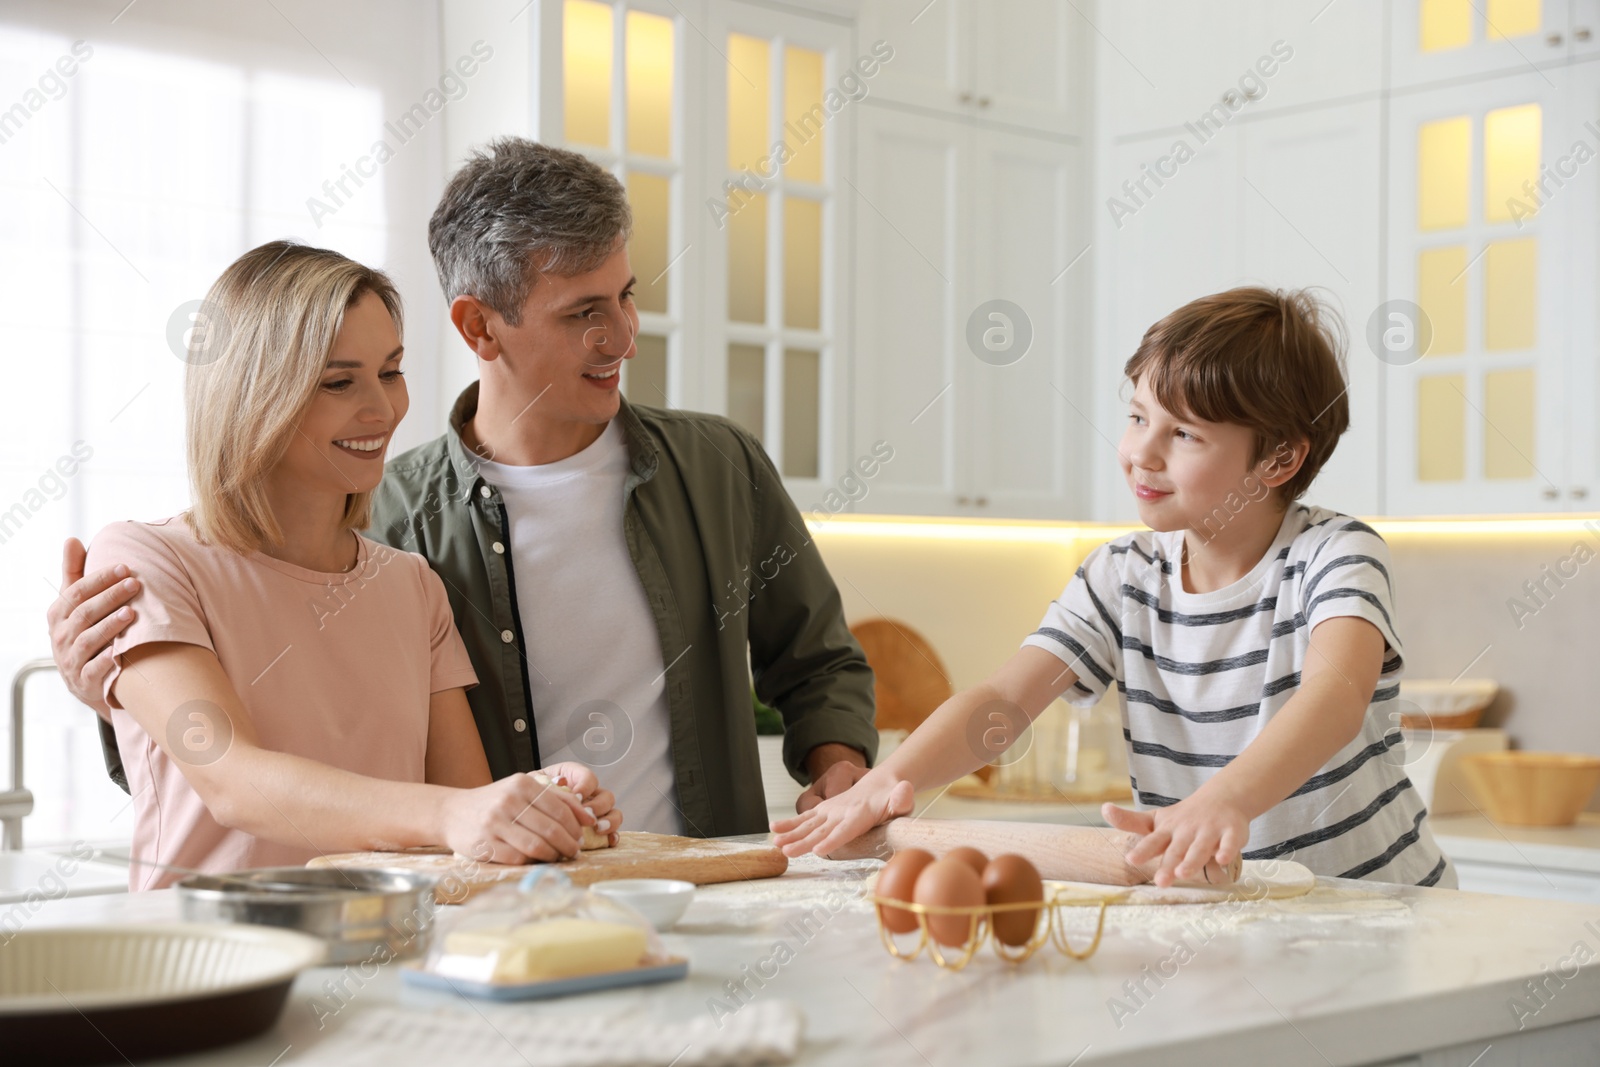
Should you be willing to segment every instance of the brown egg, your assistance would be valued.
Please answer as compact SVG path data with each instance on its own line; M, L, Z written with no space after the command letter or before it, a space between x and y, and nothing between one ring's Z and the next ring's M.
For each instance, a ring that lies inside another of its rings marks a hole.
M1025 858L1012 854L1002 854L988 864L981 879L987 905L1043 901L1043 884L1037 869ZM992 915L992 926L997 940L1009 946L1024 945L1034 934L1039 914L1038 909L1017 909Z
M985 902L981 878L973 868L960 859L947 856L926 866L918 876L914 893L914 902L921 905L941 907L979 907ZM928 931L935 941L945 946L960 947L966 944L974 928L970 917L965 915L928 915Z
M940 858L949 859L958 859L972 867L977 874L981 877L989 862L988 857L978 849L968 846L960 846L949 851Z
M914 848L896 852L882 869L878 877L875 890L876 896L912 903L917 878L925 867L934 862L935 856L924 850ZM883 924L893 933L909 933L917 928L917 916L910 910L879 905L878 910Z

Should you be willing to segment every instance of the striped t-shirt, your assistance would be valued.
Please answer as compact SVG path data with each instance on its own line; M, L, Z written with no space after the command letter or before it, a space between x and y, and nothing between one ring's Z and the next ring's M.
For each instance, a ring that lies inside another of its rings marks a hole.
M1387 545L1372 528L1343 514L1291 504L1272 545L1248 576L1208 594L1185 592L1181 575L1183 532L1141 531L1102 545L1092 552L1025 644L1047 649L1068 663L1079 678L1064 696L1071 704L1093 705L1113 682L1117 685L1134 794L1139 808L1165 807L1187 797L1249 745L1297 690L1312 630L1326 618L1361 617L1379 629L1386 641L1385 661L1360 734L1294 793L1251 823L1245 859L1289 858L1322 875L1454 887L1456 874L1429 832L1425 803L1407 776L1396 707L1403 659L1395 629Z

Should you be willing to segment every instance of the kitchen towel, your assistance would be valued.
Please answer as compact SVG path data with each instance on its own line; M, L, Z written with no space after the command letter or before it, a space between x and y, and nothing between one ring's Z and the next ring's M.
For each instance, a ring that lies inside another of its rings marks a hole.
M425 1013L388 1008L362 1011L314 1046L293 1052L281 1062L308 1067L388 1067L402 1063L468 1063L481 1067L633 1067L744 1067L791 1062L797 1055L804 1023L802 1011L791 1001L775 1000L748 1004L720 1018L700 1017L687 1022L658 1023L598 1015L528 1015L488 1006L471 1012Z

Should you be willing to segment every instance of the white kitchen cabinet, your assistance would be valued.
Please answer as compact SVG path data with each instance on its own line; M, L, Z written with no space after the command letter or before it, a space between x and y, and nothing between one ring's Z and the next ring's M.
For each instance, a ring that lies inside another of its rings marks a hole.
M1600 905L1600 874L1543 867L1536 868L1525 864L1510 864L1453 858L1459 881L1458 887L1461 891Z
M1101 7L1099 192L1130 206L1113 219L1097 204L1098 300L1097 426L1112 437L1124 412L1112 388L1145 327L1185 300L1238 283L1326 287L1347 328L1352 427L1306 499L1342 510L1402 515L1591 511L1600 491L1600 433L1592 414L1600 400L1600 318L1593 295L1600 272L1600 58L1591 28L1600 27L1600 0L1343 4L1281 4L1169 5L1134 1ZM1228 111L1212 130L1194 122L1251 45L1237 27L1293 46L1262 94ZM1370 324L1402 325L1390 300L1425 306L1435 341L1420 360L1373 344ZM1130 520L1135 513L1116 470L1097 474L1095 517ZM1392 58L1387 91L1372 30L1388 19ZM1165 168L1180 140L1195 151L1192 160ZM1454 17L1463 39L1454 46L1441 27Z
M1111 152L1110 183L1122 206L1115 222L1104 205L1103 233L1111 283L1096 391L1099 429L1115 441L1126 416L1122 367L1150 325L1192 299L1241 285L1286 289L1313 288L1338 317L1346 339L1351 427L1304 500L1359 515L1379 510L1378 469L1379 369L1365 346L1363 324L1377 303L1381 251L1378 208L1381 192L1379 101L1371 100L1234 122L1202 144L1191 132L1155 136L1118 145ZM1113 458L1097 467L1097 518L1132 522L1138 515ZM1150 179L1132 195L1116 186L1175 170L1159 187ZM1179 141L1193 150L1188 162L1175 162Z
M1084 362L1079 301L1087 280L1067 269L1087 244L1075 208L1082 176L1077 146L869 104L861 109L856 252L858 279L854 381L856 442L889 441L895 456L872 481L861 510L882 513L1068 518L1083 514L1086 428L1071 404L1082 404ZM1003 321L980 317L979 331L993 328L1032 333L1026 353L1015 361L1000 353L982 361L968 342L969 318L990 300L1007 300L1022 310Z
M1087 116L1086 95L1090 66L1092 27L1078 7L1053 0L1007 0L1003 3L956 0L865 0L861 7L858 37L864 46L883 39L895 48L895 56L871 89L876 98L936 112L1051 133L1082 133Z
M872 84L873 99L893 101L932 111L963 112L971 105L971 56L965 40L968 17L965 3L941 0L865 0L860 11L857 39L864 46L882 39L894 48L894 57Z
M1252 62L1271 54L1274 42L1283 41L1294 53L1267 82L1264 94L1253 102L1251 115L1286 109L1375 98L1383 87L1384 55L1381 43L1390 0L1250 0L1248 13L1255 51Z
M1430 826L1440 848L1449 856L1458 873L1459 887L1463 891L1585 903L1600 903L1600 838L1600 816L1582 812L1573 825L1542 827L1520 827L1493 823L1478 811L1430 816Z
M738 420L761 439L793 495L805 506L820 501L857 459L850 451L849 335L853 286L849 244L856 206L846 184L854 173L853 128L862 92L881 73L869 46L858 52L846 10L829 2L816 14L733 0L537 0L529 17L537 32L535 136L583 152L613 172L626 187L635 218L630 250L641 322L637 353L624 369L622 387L632 402L718 412Z
M1600 54L1600 4L1593 0L1395 0L1391 6L1391 87L1398 89L1558 66L1568 60Z
M1079 6L1054 0L1007 0L1003 4L985 0L962 0L967 12L973 100L983 121L1063 134L1082 134L1086 118L1090 80L1089 43L1093 30Z
M1093 397L1095 417L1093 445L1096 520L1137 522L1137 509L1124 481L1115 449L1127 422L1127 395L1123 367L1152 323L1196 297L1230 287L1238 282L1241 232L1240 128L1231 126L1196 148L1192 157L1159 187L1147 180L1148 194L1136 199L1119 186L1137 182L1146 169L1172 169L1174 136L1159 135L1112 146L1101 179L1123 206L1114 222L1108 204L1098 204L1097 254L1106 280L1097 305L1102 314Z
M1013 362L1008 355L993 362L974 357L969 346L958 348L967 372L954 399L965 440L958 434L958 447L968 454L970 514L1030 518L1082 517L1095 458L1087 392L1092 376L1085 324L1089 241L1084 216L1082 148L991 129L977 132L972 149L974 200L970 211L972 282L958 327L970 343L965 310L1001 299L1021 308L1032 337L1025 355ZM1004 322L985 318L986 329Z
M1594 81L1571 66L1513 74L1394 97L1390 110L1387 297L1414 303L1431 341L1424 355L1400 350L1383 370L1388 425L1385 462L1388 513L1417 515L1545 512L1587 507L1588 486L1571 444L1570 427L1592 420L1593 392L1579 389L1593 350L1573 350L1570 324L1579 305L1592 317L1592 299L1578 298L1571 288L1594 282L1593 263L1578 227L1593 219L1595 176L1580 166L1564 187L1537 194L1542 168L1567 155L1573 136L1569 84ZM1402 337L1414 312L1395 305L1384 312Z
M970 195L969 127L946 120L865 106L858 121L857 228L854 238L857 283L854 373L855 442L888 441L895 455L870 484L862 509L874 513L949 514L965 473L957 471L956 412L950 395L957 374L960 325L955 296L967 286L968 261L959 254L965 228L960 209Z
M641 322L637 354L622 369L622 388L632 402L664 407L706 408L708 372L701 357L706 287L721 281L687 252L705 246L705 190L714 188L722 167L711 167L703 128L685 119L706 109L707 72L722 73L707 42L693 28L706 22L705 0L534 0L525 15L531 30L532 138L580 152L611 171L626 188L634 216L629 260L640 280L635 294ZM514 129L492 129L495 134L522 132Z
M848 345L841 343L850 317L851 273L845 236L851 231L855 207L846 184L854 170L852 127L860 106L839 89L845 75L861 76L848 27L833 21L734 0L724 0L711 8L704 32L727 59L716 59L708 90L709 114L719 117L703 133L710 170L720 181L726 210L709 213L710 201L695 210L706 224L702 265L718 283L706 288L707 407L732 417L761 438L792 496L804 506L819 502L855 458L849 451Z
M834 510L828 491L880 440L896 450L855 505L867 511L1065 517L1082 515L1081 429L1065 397L1080 393L1083 272L1064 271L1084 246L1081 142L1060 132L1078 123L1086 71L1080 15L1046 0L1017 0L1001 9L960 0L930 5L862 4L855 32L840 18L729 0L680 12L666 0L540 0L539 131L598 158L628 184L636 218L633 252L642 285L640 353L624 374L629 397L726 413L760 435L798 501ZM1024 308L1034 336L1026 358L1005 366L981 365L966 342L967 319L980 300L1003 296ZM867 96L810 121L862 55L882 64L860 79ZM635 91L635 78L658 80L659 99ZM771 145L781 138L794 154L772 163ZM713 123L687 121L695 113L721 117ZM880 39L895 49L885 63Z
M1376 98L1242 123L1240 282L1282 289L1312 287L1337 316L1346 342L1346 380L1350 426L1303 500L1359 516L1381 512L1380 483L1372 474L1380 468L1382 415L1379 392L1383 366L1366 344L1365 325L1380 301L1381 103Z
M1384 0L1225 0L1200 4L1176 4L1166 0L1121 0L1099 6L1102 40L1098 55L1098 85L1105 98L1106 120L1115 137L1127 137L1194 124L1218 105L1247 116L1376 94L1382 85Z
M1104 101L1106 133L1113 139L1136 137L1158 130L1177 130L1209 109L1272 42L1251 40L1236 29L1254 6L1247 0L1224 0L1220 3L1175 4L1161 0L1123 0L1098 7L1102 35L1097 52L1097 87Z
M1600 60L1575 63L1572 67L1565 133L1556 139L1561 153L1551 164L1560 171L1576 169L1576 175L1548 201L1555 220L1567 233L1570 268L1565 276L1568 313L1565 325L1567 342L1564 401L1568 464L1567 481L1560 487L1567 509L1588 512L1600 506L1600 433L1594 414L1600 407L1600 282ZM1576 165L1572 148L1580 143L1595 154L1586 164Z

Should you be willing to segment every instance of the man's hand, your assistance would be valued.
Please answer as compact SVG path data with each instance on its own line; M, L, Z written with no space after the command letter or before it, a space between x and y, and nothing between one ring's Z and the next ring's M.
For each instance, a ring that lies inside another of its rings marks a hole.
M124 605L140 591L140 582L122 565L84 577L86 549L78 539L72 537L64 544L61 593L48 609L47 618L51 636L52 654L62 678L72 695L107 720L111 712L104 699L105 682L113 667L109 643L133 621L134 612Z
M1102 816L1115 829L1141 834L1142 838L1126 856L1127 862L1137 866L1158 858L1162 862L1152 879L1157 886L1166 887L1178 880L1192 881L1203 878L1208 864L1213 862L1225 870L1249 839L1250 817L1240 806L1215 793L1208 794L1203 787L1193 795L1171 806L1147 811L1130 811L1109 803L1102 805Z
M811 784L796 801L796 813L804 813L829 798L847 790L868 773L864 754L853 747L838 743L825 743L811 749L806 758L807 769L812 779Z

